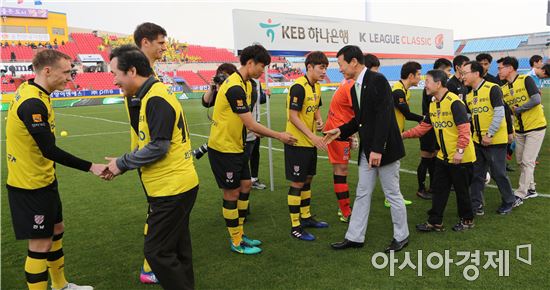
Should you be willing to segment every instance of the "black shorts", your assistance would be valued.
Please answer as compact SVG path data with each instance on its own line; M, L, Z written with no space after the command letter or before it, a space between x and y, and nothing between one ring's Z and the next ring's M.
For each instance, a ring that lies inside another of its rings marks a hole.
M287 145L285 143L284 147L286 179L293 182L305 182L308 176L312 176L316 174L317 153L317 149L314 147L302 147Z
M420 149L421 151L434 152L439 150L439 146L436 139L435 133L433 129L429 131L424 135L419 138L420 142Z
M20 240L29 239L35 239L52 237L54 232L54 225L63 221L62 210L62 206L58 190L57 181L55 181L50 185L43 188L33 190L29 190L12 187L8 185L7 188L12 221L16 239Z
M244 153L223 153L215 150L209 147L208 150L208 155L211 168L219 188L224 189L235 189L240 187L240 180L250 180L251 178L250 168L248 164L249 157Z

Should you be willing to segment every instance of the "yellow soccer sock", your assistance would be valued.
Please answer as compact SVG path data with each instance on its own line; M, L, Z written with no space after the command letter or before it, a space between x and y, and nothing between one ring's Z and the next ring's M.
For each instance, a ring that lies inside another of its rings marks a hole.
M144 260L143 267L143 271L146 272L152 272L152 270L149 264L145 258Z
M237 202L237 206L239 215L239 225L242 226L246 217L248 209L249 201L249 197L250 193L245 193L241 192L239 196L239 198Z
M239 227L239 215L237 207L237 201L223 200L223 216L226 222L226 225L231 238L231 240L234 246L239 246L242 240L242 228Z
M26 259L24 268L25 270L26 279L29 290L46 290L48 285L48 270L47 261L48 253L42 253L34 252L29 250L28 255Z
M300 196L301 197L300 210L301 218L305 219L311 217L310 207L311 197L312 192L311 194L310 184L304 184L303 188L301 189Z
M60 289L66 286L68 282L65 277L64 270L64 255L62 247L62 241L63 233L53 236L53 240L51 248L47 258L47 264L48 270L52 280L52 287L56 289Z
M300 190L301 189L290 186L287 198L290 215L292 229L300 226L300 205L301 199L300 194Z

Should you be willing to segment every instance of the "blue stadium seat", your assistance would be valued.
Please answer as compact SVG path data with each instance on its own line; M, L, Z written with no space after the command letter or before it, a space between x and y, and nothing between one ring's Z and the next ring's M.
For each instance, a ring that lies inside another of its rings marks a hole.
M331 82L333 83L337 83L341 82L344 78L342 74L338 71L340 70L335 68L329 68L331 69L327 69L327 75Z
M379 72L383 74L389 81L395 81L400 79L400 77L401 65L395 65L393 66L381 66Z
M479 39L471 40L467 41L461 53L471 53L493 51L501 51L514 50L518 48L521 43L527 41L528 37L526 34L522 36L503 37L487 39Z

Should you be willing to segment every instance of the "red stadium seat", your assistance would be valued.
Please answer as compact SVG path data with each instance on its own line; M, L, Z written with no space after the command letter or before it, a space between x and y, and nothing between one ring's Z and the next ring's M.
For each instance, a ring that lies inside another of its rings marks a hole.
M183 78L187 83L190 86L203 86L208 84L202 77L194 72L190 71L176 71L176 76Z

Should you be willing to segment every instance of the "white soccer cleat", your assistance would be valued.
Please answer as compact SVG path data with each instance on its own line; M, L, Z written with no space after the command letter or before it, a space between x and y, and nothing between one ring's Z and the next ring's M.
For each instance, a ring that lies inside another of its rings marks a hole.
M56 289L52 287L52 290L91 290L95 289L91 286L80 286L73 283L68 283L67 285L62 288L58 289Z

